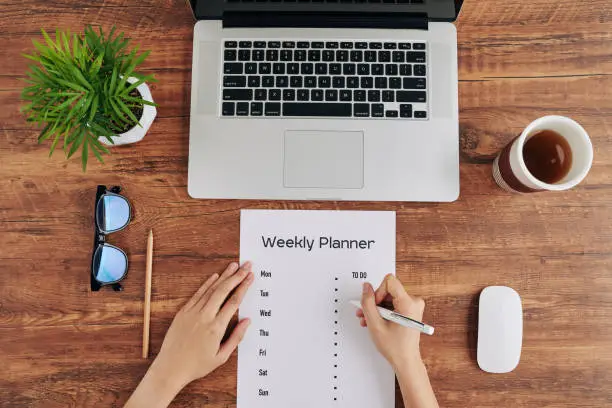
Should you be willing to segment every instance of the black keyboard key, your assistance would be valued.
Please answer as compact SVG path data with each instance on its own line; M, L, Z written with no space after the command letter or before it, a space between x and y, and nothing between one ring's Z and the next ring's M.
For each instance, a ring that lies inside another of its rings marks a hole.
M307 54L305 50L296 50L294 53L294 60L299 62L306 61Z
M349 58L349 52L347 51L340 50L336 51L336 61L341 62L347 62Z
M250 61L251 59L251 52L252 51L244 49L246 50L239 50L238 55L238 60L241 61Z
M327 117L352 117L352 105L349 103L283 103L283 116L307 116L320 117L318 116Z
M376 62L377 58L377 53L374 51L365 51L364 56L364 60L367 62Z
M289 86L289 78L286 76L277 76L276 79L276 87L283 88L285 88Z
M286 101L294 101L296 96L296 91L293 89L287 89L283 90L283 100Z
M338 101L338 91L334 89L329 89L325 91L325 100L328 101Z
M280 53L280 61L286 62L294 60L293 59L293 51L291 50L282 49Z
M357 50L359 51L351 51L350 54L350 61L355 62L362 62L363 60L363 51Z
M236 61L237 57L237 53L236 50L230 49L226 49L224 53L224 60L227 61Z
M304 75L309 75L314 73L314 65L311 63L302 63L301 66L301 74Z
M264 41L255 41L254 44L254 48L266 48L266 42Z
M350 88L358 88L359 86L359 78L357 77L352 76L347 78L347 87Z
M387 90L382 92L382 98L383 102L395 102L394 91L391 91Z
M245 74L257 74L257 63L246 63L245 66Z
M425 50L426 48L426 44L424 43L415 43L414 42L413 49L418 50Z
M274 63L273 66L273 73L279 75L285 74L285 64L281 63Z
M368 44L365 42L359 42L355 43L355 48L358 49L366 49L368 48Z
M273 87L275 82L273 76L265 76L263 77L262 78L262 86L265 87Z
M415 51L407 51L406 54L406 62L413 63L425 63L426 59L425 52Z
M389 78L389 88L392 89L401 89L402 87L402 82L401 78L397 77L391 77L393 78Z
M427 118L427 112L425 111L415 111L414 113L414 117L417 118Z
M281 103L280 103L268 102L270 103L265 103L265 115L268 116L280 116L281 112Z
M259 74L270 74L271 72L271 64L269 63L259 63Z
M361 77L361 88L368 89L373 88L374 84L373 84L374 82L372 77Z
M320 89L315 89L311 90L311 100L314 101L323 101L324 93L324 91Z
M281 42L279 41L268 41L267 47L270 48L280 48L281 46Z
M355 90L353 93L354 101L361 102L365 102L366 100L366 91L362 90Z
M265 53L264 50L260 49L254 49L252 53L252 60L255 61L264 61L265 57Z
M370 73L370 65L368 64L358 64L357 67L357 71L358 75L369 75Z
M344 89L346 90L340 90L340 101L351 101L352 99L352 91Z
M366 103L357 103L353 105L354 109L354 116L357 117L369 117L370 115L370 105Z
M224 46L225 44L225 48L236 48L237 46L237 42L235 41L225 41Z
M290 81L290 86L294 88L301 88L303 83L302 77L298 76L291 76Z
M387 78L385 77L376 77L375 80L375 88L380 89L386 89L387 87Z
M402 51L394 51L392 54L392 61L398 63L403 63L405 58L404 59L405 53Z
M328 62L334 61L335 57L335 52L331 50L324 50L322 54L322 60Z
M319 63L315 64L315 73L319 75L326 75L327 73L327 64L323 63Z
M268 99L271 101L277 101L281 100L281 90L279 89L270 89L268 93Z
M403 81L403 89L426 89L426 79L424 78L404 78Z
M223 101L248 101L252 100L253 94L253 89L223 89Z
M390 62L391 56L391 55L390 51L379 51L378 54L378 61L381 62Z
M369 102L380 102L381 98L381 92L378 90L369 90L367 93Z
M400 67L400 75L403 76L411 76L412 74L412 65L406 64L401 64Z
M335 49L339 48L339 43L337 42L326 42L326 48L331 49Z
M236 104L236 114L239 116L248 116L249 112L249 103L247 102L240 102Z
M269 61L278 61L279 59L279 51L275 49L270 49L266 51L266 60Z
M324 42L320 42L318 41L316 42L312 42L311 44L311 48L317 49L321 49L324 48Z
M371 67L371 74L374 75L383 75L384 71L383 64L372 64Z
M398 75L398 65L394 64L386 64L385 67L385 75L389 76L393 76Z
M426 91L397 91L397 102L420 103L426 103Z
M251 109L251 116L262 116L263 114L263 103L259 102L251 102L250 111Z
M296 44L295 42L291 41L285 41L282 43L282 47L285 48L295 48Z
M412 118L412 105L408 104L400 104L400 117L405 118Z
M393 118L397 118L398 116L398 111L388 110L385 112L385 116L388 117Z
M333 88L335 88L340 89L345 88L345 79L344 77L336 76L332 78L332 84Z
M330 88L331 86L331 77L327 76L323 76L319 77L319 87L322 88Z
M260 87L261 83L261 80L259 76L249 76L248 79L248 86L252 88L255 88Z
M411 49L411 44L409 43L399 43L398 48L401 50L407 50Z
M340 45L341 48L344 49L352 49L353 47L353 43L349 42L342 42Z
M235 106L234 102L224 102L222 105L222 115L225 116L233 116L235 112Z
M308 76L304 78L304 87L308 88L312 88L316 87L317 83L317 80L315 76Z
M255 92L255 100L262 101L267 100L267 90L265 89L256 89Z
M310 48L310 44L311 43L302 41L297 43L297 48L304 49Z
M414 65L414 75L417 76L426 76L426 66L424 65Z
M297 97L298 101L308 101L309 99L309 91L305 89L299 89L297 93Z
M384 49L395 49L397 48L397 44L395 43L384 43Z
M300 74L299 73L299 71L300 67L298 63L288 63L286 67L287 74L294 75Z
M329 64L329 74L334 75L340 75L342 70L342 65L337 63L332 63L334 64Z
M384 104L372 104L371 107L371 116L374 117L384 117Z
M308 61L317 62L321 60L321 51L319 50L311 50L309 51L308 52Z
M241 63L225 63L224 66L224 74L242 74L243 72L243 64Z
M347 63L343 64L343 74L346 75L355 75L356 71L356 65L351 63Z
M378 50L383 48L383 44L380 42L372 42L369 44L369 48L371 49Z

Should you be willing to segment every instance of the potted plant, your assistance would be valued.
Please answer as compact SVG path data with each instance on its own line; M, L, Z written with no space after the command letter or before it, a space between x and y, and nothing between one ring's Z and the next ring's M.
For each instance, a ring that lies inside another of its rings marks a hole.
M149 51L138 54L138 46L128 52L129 41L123 33L117 34L114 26L107 36L102 29L96 31L88 25L81 36L57 29L54 40L43 30L44 43L32 40L36 51L24 56L37 64L30 65L25 81L27 85L22 92L22 99L27 103L21 108L28 121L35 123L42 129L37 142L51 141L50 156L59 143L69 158L81 149L82 168L85 172L90 152L103 163L102 154L110 152L105 145L133 143L142 139L150 127L156 115L156 107L146 82L155 82L153 75L141 75L134 70L148 57Z

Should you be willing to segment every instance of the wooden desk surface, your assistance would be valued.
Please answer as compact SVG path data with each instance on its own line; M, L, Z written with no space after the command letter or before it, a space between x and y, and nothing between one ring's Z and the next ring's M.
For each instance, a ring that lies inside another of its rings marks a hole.
M207 277L238 256L240 208L397 210L397 271L409 291L427 298L426 320L437 328L435 337L422 339L422 350L442 407L599 407L612 405L612 164L612 0L534 0L527 2L468 0L458 22L462 158L460 199L453 204L305 202L201 201L190 199L186 191L191 56L193 20L184 0L26 1L0 1L0 32L2 55L0 66L0 352L0 407L121 406L150 364L140 359L146 233L151 226L156 232L151 351L156 354L175 311ZM28 127L18 112L21 78L27 65L20 54L31 49L30 38L39 36L39 28L67 27L80 31L86 22L107 27L114 23L152 53L144 68L159 78L152 91L160 111L150 133L136 146L116 148L103 166L92 161L86 174L81 173L79 160L65 161L60 152L48 160L48 145L36 145L36 131ZM492 155L533 119L546 114L568 115L579 121L593 137L596 159L586 182L571 192L512 196L497 189L490 175ZM475 359L477 295L486 285L511 285L522 294L525 320L523 356L515 373L489 376L478 369ZM123 293L88 291L95 188L98 183L123 185L137 216L128 229L111 237L111 242L127 250L131 264ZM236 359L206 379L190 385L181 394L173 406L235 407Z

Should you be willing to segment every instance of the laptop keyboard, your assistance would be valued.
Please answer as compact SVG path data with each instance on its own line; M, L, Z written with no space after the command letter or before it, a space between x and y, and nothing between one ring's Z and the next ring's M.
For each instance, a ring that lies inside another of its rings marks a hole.
M349 41L296 41L232 40L223 43L222 99L220 115L226 117L318 117L428 120L427 90L427 47L425 42L413 41L384 41L379 42Z

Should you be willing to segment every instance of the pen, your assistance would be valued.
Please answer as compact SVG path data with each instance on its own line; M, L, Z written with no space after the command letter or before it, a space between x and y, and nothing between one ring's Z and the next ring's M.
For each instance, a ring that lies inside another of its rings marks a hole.
M381 316L382 317L387 320L398 324L405 327L415 329L420 331L425 334L429 335L433 335L434 331L434 327L428 325L418 321L410 318L399 313L377 306L377 308ZM362 308L361 303L355 300L351 300L350 303L354 306L358 308Z

